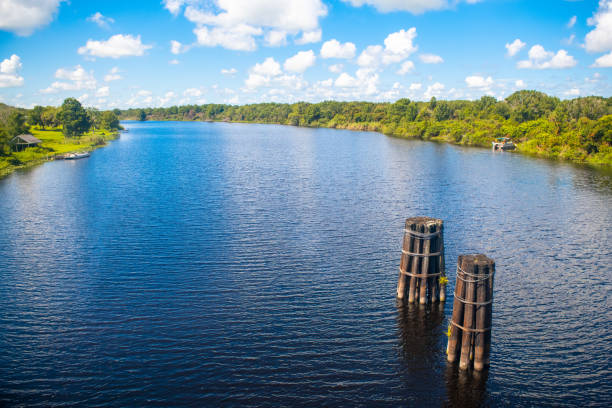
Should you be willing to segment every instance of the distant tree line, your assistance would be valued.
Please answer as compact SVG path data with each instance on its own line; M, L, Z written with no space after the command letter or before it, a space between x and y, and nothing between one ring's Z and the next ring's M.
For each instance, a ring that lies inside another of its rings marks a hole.
M412 101L405 98L392 103L350 102L327 101L315 104L300 102L292 104L264 103L239 106L235 105L217 104L173 106L164 108L128 109L119 112L121 119L146 120L189 120L269 123L302 126L340 128L377 131L400 137L408 137L470 145L488 146L494 138L507 136L520 143L519 149L527 153L553 158L559 158L582 162L612 164L612 99L594 96L565 100L549 96L541 92L524 90L516 92L502 101L487 95L475 101L446 101L433 98L427 102Z
M10 142L16 135L28 133L31 126L37 126L44 130L61 128L65 137L77 138L92 130L100 129L110 131L115 131L121 128L118 117L120 110L100 111L94 108L84 108L76 98L67 98L60 107L44 106L36 106L30 110L15 108L0 103L0 155L6 155L10 153Z

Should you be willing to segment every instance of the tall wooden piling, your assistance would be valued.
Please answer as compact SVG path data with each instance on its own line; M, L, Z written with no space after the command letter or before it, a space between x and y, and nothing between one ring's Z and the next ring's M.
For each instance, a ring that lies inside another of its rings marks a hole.
M462 255L458 257L457 266L457 279L447 352L449 362L455 362L459 357L459 369L466 370L471 366L472 360L474 369L479 371L484 369L489 363L489 359L491 336L491 325L493 290L493 282L495 267L495 262L484 255Z
M439 278L445 277L443 252L443 220L427 217L415 217L406 219L405 226L403 244L397 290L397 298L403 300L408 296L408 303L416 303L425 304L429 301L434 302L446 300L442 295L443 289Z

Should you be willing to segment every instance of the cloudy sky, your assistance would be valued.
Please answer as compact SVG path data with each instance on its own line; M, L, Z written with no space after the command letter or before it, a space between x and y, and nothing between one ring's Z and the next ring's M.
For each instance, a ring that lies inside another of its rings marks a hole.
M277 102L336 100L392 101L402 97L426 101L433 96L446 99L474 99L486 94L502 98L519 89L535 89L564 98L591 95L611 96L612 84L612 0L211 0L65 0L0 0L0 102L18 106L57 105L68 96L78 97L85 105L101 108L159 106L179 104Z

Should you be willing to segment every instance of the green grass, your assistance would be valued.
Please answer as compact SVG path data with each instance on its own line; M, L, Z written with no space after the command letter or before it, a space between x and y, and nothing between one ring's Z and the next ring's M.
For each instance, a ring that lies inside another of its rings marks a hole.
M6 176L16 170L22 168L30 167L53 159L55 155L76 152L90 151L103 146L108 142L117 138L118 132L97 131L92 134L91 132L78 138L65 138L61 129L41 129L32 127L30 133L43 142L37 147L28 148L20 152L13 152L8 156L0 156L0 177Z

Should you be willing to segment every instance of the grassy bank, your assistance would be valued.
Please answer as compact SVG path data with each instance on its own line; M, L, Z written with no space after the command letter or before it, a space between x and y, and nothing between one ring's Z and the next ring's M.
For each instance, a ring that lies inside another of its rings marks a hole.
M30 167L53 159L55 155L77 152L90 151L103 146L109 141L116 139L118 136L118 132L97 131L77 138L65 138L61 129L43 129L31 127L30 133L42 141L38 147L28 148L20 152L13 152L7 156L0 156L0 177L3 177L18 169Z

